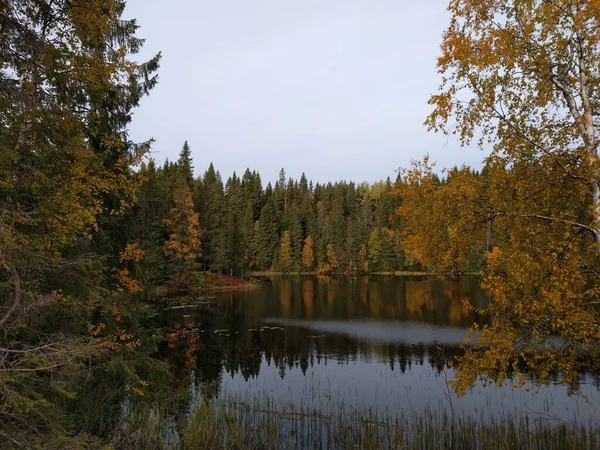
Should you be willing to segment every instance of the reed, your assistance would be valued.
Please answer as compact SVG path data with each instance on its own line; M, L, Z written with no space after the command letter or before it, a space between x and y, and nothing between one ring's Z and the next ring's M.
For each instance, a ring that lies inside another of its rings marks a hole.
M362 449L419 450L423 449L500 450L508 449L531 450L574 450L597 449L600 444L600 426L596 424L582 424L551 421L534 421L525 416L499 418L491 422L462 417L453 418L444 411L429 410L422 414L412 414L396 417L382 415L372 411L352 410L340 410L333 414L325 414L319 410L286 408L277 408L274 403L257 399L242 399L237 396L216 402L201 402L190 415L190 420L182 426L179 441L171 443L173 448L206 450L229 449L244 450L269 449Z

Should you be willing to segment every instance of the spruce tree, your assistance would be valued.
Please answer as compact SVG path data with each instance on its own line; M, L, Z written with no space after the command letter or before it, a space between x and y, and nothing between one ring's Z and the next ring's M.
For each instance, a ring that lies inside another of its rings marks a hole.
M279 228L274 197L270 183L266 190L266 203L261 212L258 229L259 240L257 256L258 256L258 265L263 269L270 269L273 265L275 253L279 245Z
M191 155L191 151L187 140L186 140L179 154L177 165L178 169L183 176L185 180L188 184L188 186L192 186L194 180L193 173L193 164Z
M219 234L222 228L224 199L224 189L220 174L211 163L204 175L202 179L201 187L198 191L198 196L195 200L195 204L200 214L201 226L205 231L203 241L203 257L205 268L208 269L213 268L218 270L216 254L222 253L220 246L222 243L219 239Z

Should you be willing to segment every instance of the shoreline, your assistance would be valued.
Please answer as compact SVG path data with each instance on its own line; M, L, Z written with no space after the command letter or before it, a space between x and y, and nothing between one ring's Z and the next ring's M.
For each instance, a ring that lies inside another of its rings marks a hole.
M195 292L223 292L244 290L248 290L256 288L261 284L257 282L244 282L246 283L241 283L237 285L230 285L232 286L224 285L220 285L212 286L202 285L194 289Z
M359 272L355 273L351 272L340 272L324 274L320 274L315 271L311 272L304 272L294 271L290 272L276 271L251 271L248 276L253 277L286 276L322 276L326 277L337 276L347 276L351 277L364 276L387 276L406 277L411 276L445 278L445 277L458 278L465 276L477 276L482 275L478 272L466 272L461 274L457 277L451 274L438 274L433 272L413 271L401 271L379 272Z

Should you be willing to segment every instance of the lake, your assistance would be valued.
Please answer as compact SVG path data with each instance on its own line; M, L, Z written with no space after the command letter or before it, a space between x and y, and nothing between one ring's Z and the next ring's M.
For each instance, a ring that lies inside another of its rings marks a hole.
M488 318L469 307L485 307L488 299L477 278L446 280L402 277L368 277L332 278L264 278L254 290L210 294L188 306L175 306L164 310L155 319L164 329L166 339L158 355L169 362L175 374L187 383L193 399L235 397L241 399L259 398L281 408L316 409L328 413L359 410L392 416L453 408L456 414L485 421L508 416L525 415L532 420L594 422L599 415L600 379L597 375L580 374L580 394L569 396L566 387L555 383L537 388L531 383L517 389L509 382L503 386L479 384L465 396L458 398L446 385L453 378L455 369L447 364L449 358L458 354L467 330L473 323L484 324Z

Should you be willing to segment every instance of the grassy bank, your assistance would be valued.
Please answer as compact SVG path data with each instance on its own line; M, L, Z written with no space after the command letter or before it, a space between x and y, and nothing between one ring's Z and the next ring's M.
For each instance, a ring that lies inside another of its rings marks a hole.
M386 417L370 412L354 410L333 415L325 415L315 410L280 409L262 400L248 401L230 399L224 401L198 404L192 412L172 430L170 439L164 436L164 428L157 427L156 423L140 424L145 430L154 432L138 433L140 440L135 443L136 448L150 448L204 450L231 449L241 450L270 449L336 449L365 449L444 450L448 449L475 450L502 450L509 449L532 450L574 450L597 449L600 444L600 425L531 420L524 417L504 417L491 422L486 422L465 418L452 419L448 414L440 411L429 411L422 415L410 414L399 417Z

